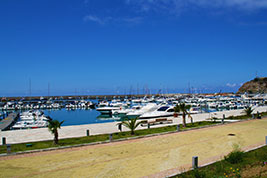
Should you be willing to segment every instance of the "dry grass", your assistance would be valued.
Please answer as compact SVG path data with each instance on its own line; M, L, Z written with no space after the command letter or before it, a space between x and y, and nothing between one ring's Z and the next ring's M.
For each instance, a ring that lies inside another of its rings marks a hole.
M263 164L259 162L258 164L254 165L250 165L245 167L242 172L241 175L242 178L248 178L263 177L267 177L267 165L260 165Z

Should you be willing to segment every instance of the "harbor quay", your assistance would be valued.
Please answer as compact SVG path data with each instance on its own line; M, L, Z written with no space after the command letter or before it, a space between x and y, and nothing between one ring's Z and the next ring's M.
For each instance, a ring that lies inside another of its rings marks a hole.
M90 124L84 125L64 126L59 129L59 139L81 137L86 136L88 129L90 134L90 135L107 134L119 132L118 127L118 122L111 122L107 123ZM40 141L51 140L53 139L53 135L49 132L47 128L38 128L36 129L13 130L3 131L0 132L0 138L6 137L6 144L12 144L30 142ZM206 119L213 117L220 118L222 119L224 114L225 117L242 115L244 114L242 108L237 110L221 111L209 113L204 113L196 114L192 115L194 122L198 122L208 120ZM162 127L169 125L175 125L182 124L182 115L177 117L168 117L168 119L172 119L173 122L169 124L162 124L151 126L151 128ZM267 112L267 106L262 106L254 109L253 113L262 112ZM137 130L142 129L146 129L148 128L139 125ZM127 127L122 126L122 131L128 131ZM190 123L190 119L186 119L187 123ZM228 122L233 122L236 120L228 120ZM148 120L154 120L153 118Z

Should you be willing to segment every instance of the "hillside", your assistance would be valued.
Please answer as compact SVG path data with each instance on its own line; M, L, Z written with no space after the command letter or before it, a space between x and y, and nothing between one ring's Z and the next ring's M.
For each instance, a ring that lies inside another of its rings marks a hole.
M255 78L255 79L245 83L240 87L237 93L245 93L245 92L249 94L256 93L267 93L267 77L264 77L260 78Z

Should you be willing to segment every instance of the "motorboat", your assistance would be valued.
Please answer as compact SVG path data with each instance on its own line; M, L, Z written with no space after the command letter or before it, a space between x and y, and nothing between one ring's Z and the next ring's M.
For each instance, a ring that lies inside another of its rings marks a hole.
M200 107L191 107L189 111L190 114L195 114L202 113L202 111Z
M162 106L157 109L158 110L147 112L139 116L141 117L138 118L143 119L153 118L162 117L166 117L173 116L174 114L174 108L171 106L170 106L164 105L166 106Z
M98 106L99 107L105 107L109 106L109 102L107 101L103 101L99 103Z
M159 106L155 103L148 103L148 104L144 106L137 110L130 112L126 114L128 117L138 117L143 114L147 112L150 112L155 110L158 109Z
M100 107L96 109L98 111L102 114L112 114L112 111L116 110L120 110L122 108L120 107L114 107L109 106L105 107Z
M12 127L13 129L17 129L34 128L39 128L46 127L48 126L48 122L50 119L50 118L45 116L43 112L38 110L28 110L30 111L23 112L20 114L20 118Z
M132 103L141 103L142 101L142 99L132 99Z
M131 108L120 108L120 110L113 110L112 113L114 115L125 115L129 113L129 112L133 112L137 110L139 110L143 107L140 105L136 105Z
M16 123L14 124L16 125L12 126L12 129L21 129L36 128L41 128L46 127L48 126L48 122L47 121L43 121L39 120L40 121L19 121Z
M112 107L127 107L128 105L126 103L118 102L111 102L110 105Z

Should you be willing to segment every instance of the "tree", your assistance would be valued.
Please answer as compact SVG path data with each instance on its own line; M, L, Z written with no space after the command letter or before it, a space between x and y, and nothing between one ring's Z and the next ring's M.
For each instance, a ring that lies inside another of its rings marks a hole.
M253 107L246 107L243 111L247 116L251 116L252 113L254 109L251 108Z
M131 131L131 135L134 135L134 131L141 123L142 122L137 122L137 118L133 118L135 119L128 119L124 121L123 120L121 124L130 129Z
M190 113L189 111L188 114L188 118L190 118L191 122L192 126L193 124L193 118Z
M58 128L59 130L64 121L59 122L58 120L50 120L48 121L49 123L48 128L51 133L54 134L54 140L53 144L56 144L54 145L58 144Z
M184 104L186 103L180 103L178 106L178 104L174 107L174 111L177 112L182 112L183 122L183 126L186 127L186 116L188 113L187 109L188 110L192 107L189 105Z

